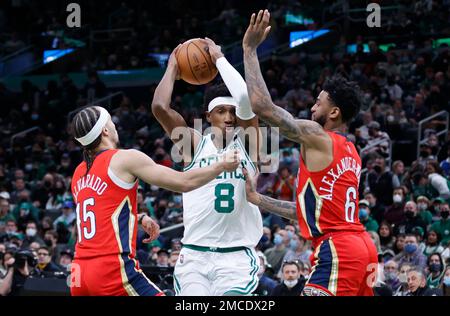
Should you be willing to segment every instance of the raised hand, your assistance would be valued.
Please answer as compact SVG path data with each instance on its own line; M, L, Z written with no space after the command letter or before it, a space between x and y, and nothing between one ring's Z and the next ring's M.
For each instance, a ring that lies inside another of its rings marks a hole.
M212 40L207 37L205 37L205 41L207 42L210 56L211 56L212 62L215 64L218 58L219 59L221 57L225 56L224 55L221 50L221 46L218 45Z
M221 164L222 162L224 170L230 172L236 170L240 163L239 151L235 150L231 150L233 151L228 151L220 158L222 158L220 162Z
M257 15L254 13L252 14L249 25L244 36L243 43L243 50L250 49L256 49L266 38L271 28L269 25L270 18L270 14L268 10L260 10Z

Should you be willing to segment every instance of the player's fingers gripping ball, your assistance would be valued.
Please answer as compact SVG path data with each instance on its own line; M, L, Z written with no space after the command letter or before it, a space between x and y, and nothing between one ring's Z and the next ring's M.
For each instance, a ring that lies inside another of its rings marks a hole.
M176 57L181 79L193 85L200 85L205 84L211 81L216 77L218 70L212 60L210 55L207 40L196 38L185 42L176 50Z
M238 150L230 150L221 155L221 160L225 166L225 170L228 171L234 171L239 166L240 162L240 155Z

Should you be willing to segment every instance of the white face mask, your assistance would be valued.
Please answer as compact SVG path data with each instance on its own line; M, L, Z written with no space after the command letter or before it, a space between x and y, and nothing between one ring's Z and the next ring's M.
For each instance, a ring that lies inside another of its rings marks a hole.
M401 203L403 198L402 197L401 195L397 194L396 193L393 197L393 202L396 203Z
M285 285L289 288L293 288L298 282L298 279L294 279L296 280L285 280L283 281Z
M36 234L37 230L33 228L30 228L26 229L26 235L29 237L34 237Z

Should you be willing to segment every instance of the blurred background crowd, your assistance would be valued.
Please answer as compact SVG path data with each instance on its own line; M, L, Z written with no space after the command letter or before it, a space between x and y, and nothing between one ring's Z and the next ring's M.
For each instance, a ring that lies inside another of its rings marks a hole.
M448 127L450 69L448 44L436 39L450 37L449 1L386 1L400 10L388 11L380 29L354 28L350 18L340 20L342 2L358 7L355 1L337 1L334 9L323 1L306 1L302 4L287 0L263 2L272 12L273 35L267 40L277 48L262 57L262 70L274 102L300 118L310 118L310 109L326 78L337 73L357 82L363 91L363 109L349 127L349 136L358 148L364 164L359 191L359 217L376 244L380 256L376 295L450 295L450 135ZM160 66L148 53L169 53L179 43L190 38L208 36L224 47L239 47L251 12L257 9L237 1L188 1L154 2L151 8L141 2L80 2L83 9L83 26L78 37L94 29L127 29L131 32L125 36L109 33L108 42L89 45L81 63L73 63L65 70L86 72L88 80L83 86L76 85L66 72L58 73L59 80L50 80L43 89L25 78L16 92L0 81L0 295L6 294L2 282L11 258L17 258L12 296L19 294L24 281L30 277L65 277L74 253L77 236L75 209L70 191L71 174L82 159L82 150L70 135L69 113L89 103L117 91L117 87L108 87L98 74L100 70L118 70ZM300 293L311 269L311 243L299 236L298 225L262 210L264 233L257 247L262 267L257 295L296 295ZM181 248L183 209L181 196L141 182L138 192L138 212L145 212L157 220L163 231L160 237L149 245L142 243L145 233L139 229L137 245L139 262L153 273L159 285L170 294L173 289L170 268L174 266ZM172 144L152 115L150 105L157 82L137 90L123 89L118 99L108 105L119 132L122 147L142 150L160 164L180 170L183 166L173 162L170 155ZM28 45L46 45L44 34L77 33L64 27L66 13L58 1L25 1L7 1L0 6L0 55L5 56ZM294 200L299 158L299 146L285 139L280 139L280 152L274 154L279 161L279 170L259 176L257 191L279 199ZM204 118L203 94L205 87L176 82L172 106L183 115L191 126L194 118ZM288 33L294 29L317 30L324 27L336 28L341 31L334 44L326 40L318 48L283 49ZM291 25L286 22L286 12L301 12L315 21L311 24ZM387 47L381 46L385 34L394 45ZM62 48L70 44L60 39L56 47ZM238 60L233 63L242 73L242 65ZM100 17L98 10L109 13ZM354 50L348 50L349 43L354 45Z

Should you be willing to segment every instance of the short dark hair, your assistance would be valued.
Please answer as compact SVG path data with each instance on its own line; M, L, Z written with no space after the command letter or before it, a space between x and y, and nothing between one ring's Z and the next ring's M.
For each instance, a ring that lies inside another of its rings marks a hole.
M361 105L361 94L359 86L353 81L349 81L341 75L335 75L330 78L324 83L323 88L324 91L328 92L330 100L340 109L342 117L342 122L350 122L359 112Z
M208 109L208 105L214 98L219 97L227 97L231 96L231 94L228 89L226 85L224 83L220 83L211 86L207 88L204 94L204 105L206 112Z
M292 260L290 261L284 261L281 268L281 271L283 271L285 266L290 265L294 265L296 266L298 271L300 271L304 268L304 264L300 261L296 260Z

